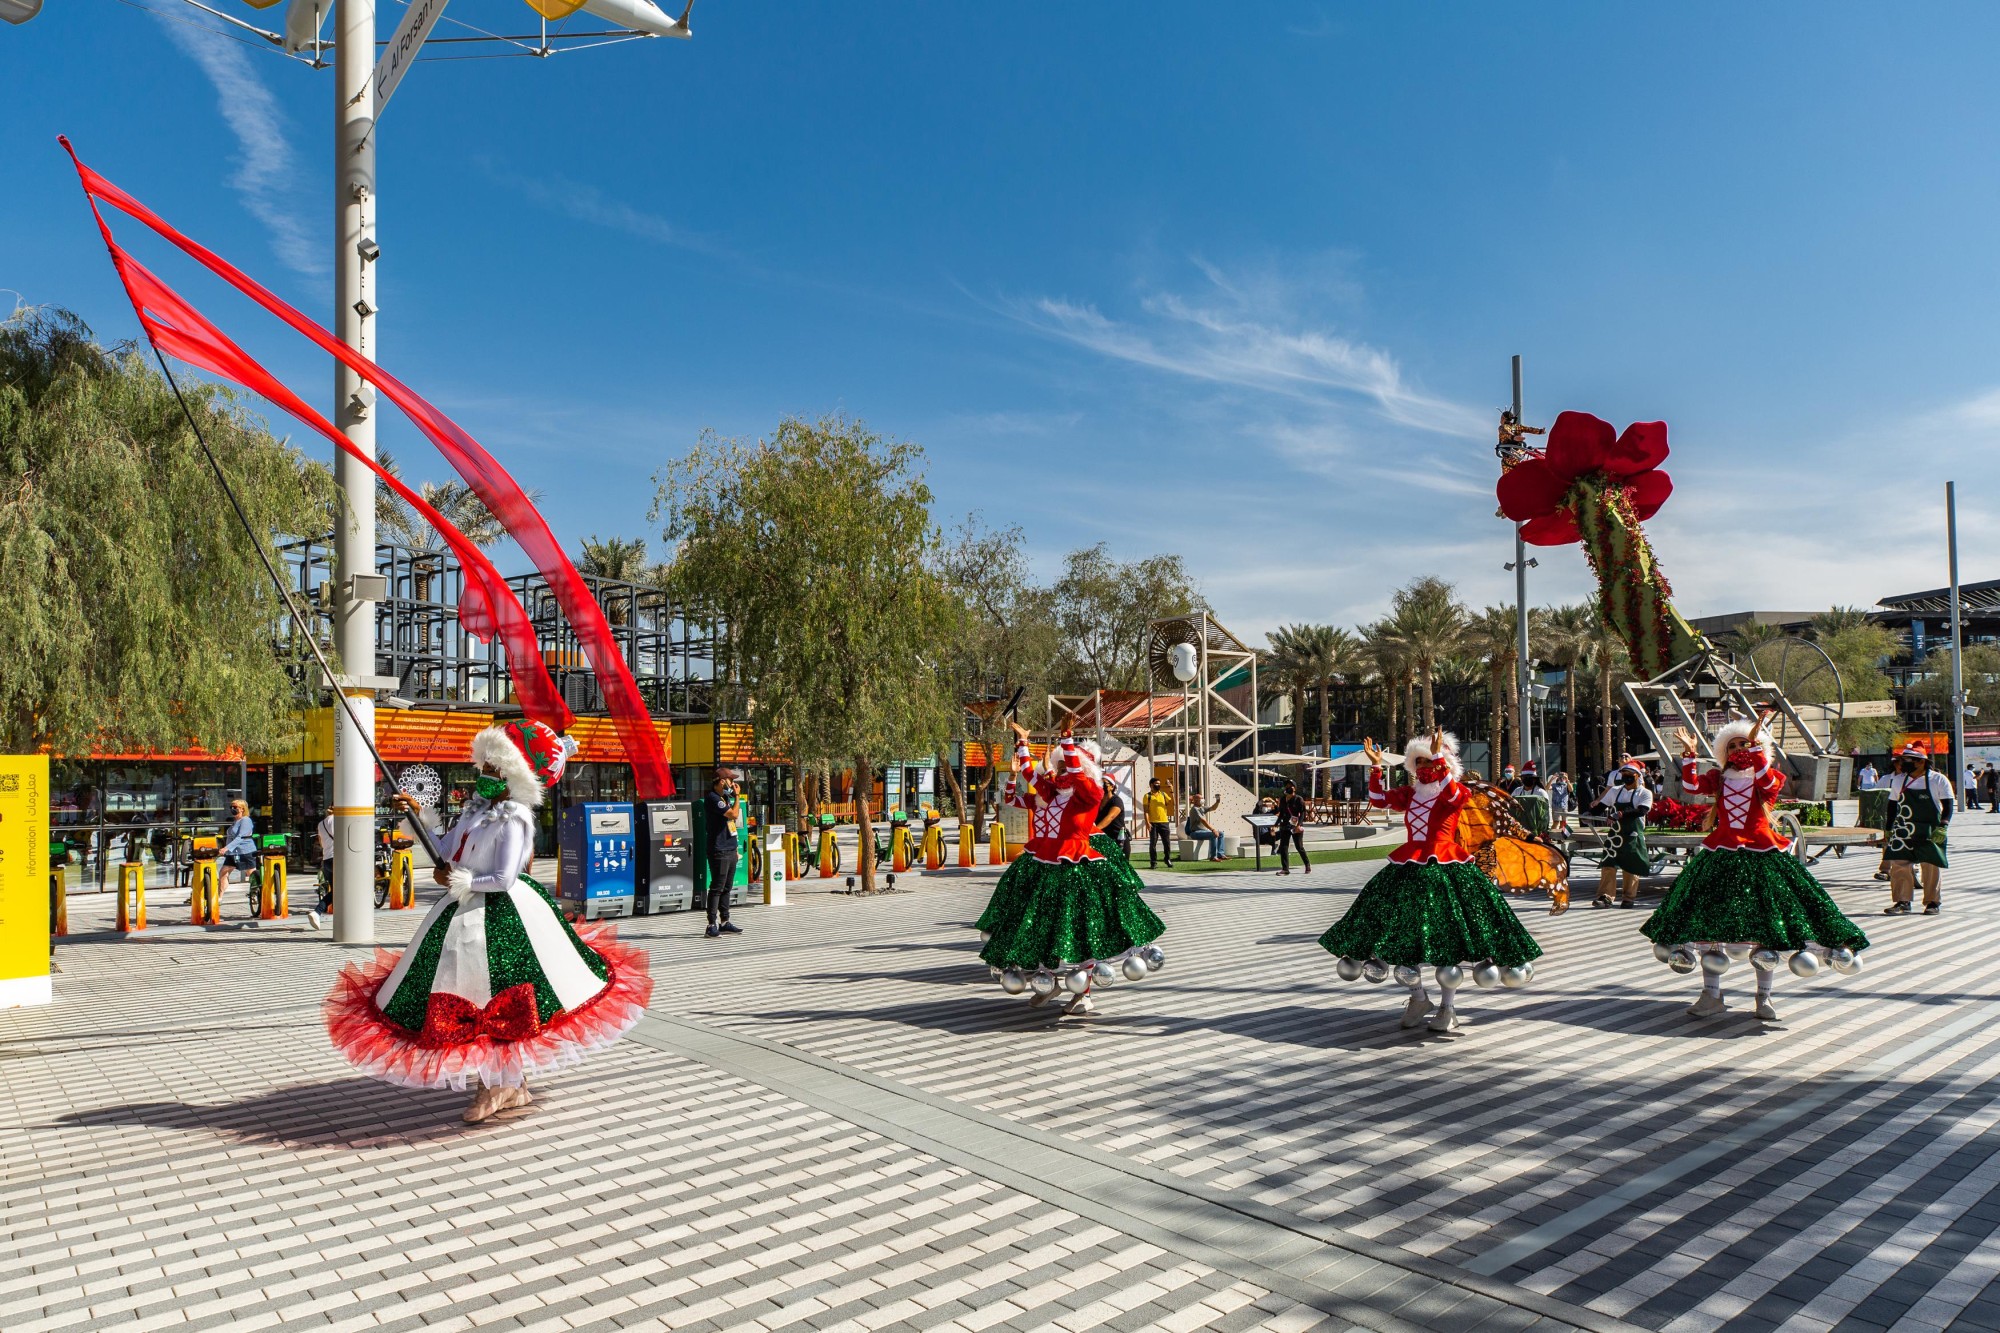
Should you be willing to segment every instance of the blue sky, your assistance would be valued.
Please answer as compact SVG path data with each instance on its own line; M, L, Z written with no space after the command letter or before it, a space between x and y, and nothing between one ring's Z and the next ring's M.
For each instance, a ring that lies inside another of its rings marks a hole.
M1854 602L1944 582L1942 481L1958 478L1965 577L2000 577L1993 460L2000 441L1994 81L2000 10L1990 5L1116 5L762 4L701 0L692 42L643 42L560 57L420 63L402 86L380 130L381 360L456 416L533 487L563 535L645 535L651 473L707 428L754 436L788 413L844 412L927 447L941 515L1022 523L1045 570L1069 547L1102 539L1123 556L1180 551L1225 621L1251 637L1284 620L1362 621L1411 575L1445 573L1475 605L1511 596L1509 528L1492 517L1491 416L1508 396L1507 356L1526 355L1530 420L1568 409L1669 422L1677 493L1649 528L1687 613ZM331 75L127 6L54 0L34 23L0 30L11 105L0 139L0 289L78 310L106 337L134 330L53 136L68 132L86 159L315 315L329 311ZM330 397L330 372L187 265L140 249L314 402ZM1576 598L1588 578L1576 548L1539 551L1537 600ZM518 0L455 0L447 18L527 32L533 16ZM416 476L445 475L406 431L383 436Z

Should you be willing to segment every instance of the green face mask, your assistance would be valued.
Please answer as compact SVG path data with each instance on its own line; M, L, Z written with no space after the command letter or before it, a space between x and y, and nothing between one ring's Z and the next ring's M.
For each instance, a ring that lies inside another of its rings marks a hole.
M508 785L504 778L481 775L475 780L474 789L478 796L489 801L495 801L505 796L508 791Z

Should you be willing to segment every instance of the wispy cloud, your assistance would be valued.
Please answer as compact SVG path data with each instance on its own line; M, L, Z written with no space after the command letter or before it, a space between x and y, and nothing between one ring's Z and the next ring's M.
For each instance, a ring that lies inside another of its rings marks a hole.
M487 160L479 165L493 180L520 193L534 203L584 223L619 231L643 240L716 257L732 254L727 247L714 239L689 230L666 218L609 196L596 187L558 175L530 176L502 168Z
M1454 437L1476 437L1486 429L1485 413L1427 393L1413 386L1391 353L1327 326L1314 326L1287 309L1289 295L1266 279L1243 282L1211 264L1195 261L1207 284L1196 296L1158 289L1142 294L1131 317L1108 317L1094 302L1043 295L1002 305L1007 313L1037 331L1111 358L1188 380L1282 397L1331 410L1352 408L1358 401L1389 424Z
M231 184L247 210L266 228L273 251L283 264L308 277L322 277L329 272L325 248L296 211L300 188L284 117L274 95L256 73L244 48L219 34L163 18L161 22L171 40L199 66L216 90L221 115L240 146L237 170Z

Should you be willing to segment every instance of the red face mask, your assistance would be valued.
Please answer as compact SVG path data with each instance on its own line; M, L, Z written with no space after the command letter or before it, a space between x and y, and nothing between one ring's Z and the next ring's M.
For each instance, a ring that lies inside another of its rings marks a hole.
M1728 755L1727 764L1731 768L1745 770L1757 767L1761 760L1761 752L1748 746L1739 746Z
M1449 765L1444 760L1420 760L1416 768L1416 775L1419 781L1428 784L1447 780L1450 775Z

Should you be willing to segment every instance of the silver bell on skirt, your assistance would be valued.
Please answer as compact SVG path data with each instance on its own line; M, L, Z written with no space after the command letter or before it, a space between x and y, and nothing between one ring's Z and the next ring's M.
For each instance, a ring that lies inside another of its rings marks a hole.
M1389 977L1390 969L1386 963L1378 959L1371 958L1363 965L1362 972L1364 979L1371 983L1381 983Z
M1434 978L1440 987L1447 990L1456 989L1462 985L1466 977L1465 969L1458 963L1448 963L1437 966L1434 971Z
M1046 971L1038 971L1030 978L1029 983L1036 995L1046 998L1054 994L1058 987L1057 979L1050 973Z
M1093 983L1100 986L1111 986L1117 981L1119 974L1118 968L1106 960L1097 960L1091 970L1091 978Z
M1024 992L1027 988L1027 980L1019 970L1010 968L1000 973L1000 985L1007 994L1018 995Z
M1802 978L1811 978L1821 970L1821 961L1817 954L1807 949L1800 949L1792 955L1789 961L1790 970L1796 976Z
M1678 974L1686 974L1694 971L1698 964L1698 960L1694 950L1688 946L1682 945L1674 948L1669 959L1669 967Z
M1532 962L1520 965L1506 967L1501 970L1501 980L1503 987L1510 989L1524 988L1532 981L1534 970Z
M1472 979L1475 985L1482 989L1492 989L1501 986L1501 969L1489 960L1477 964L1472 971Z
M1081 995L1087 992L1091 983L1090 972L1082 967L1068 973L1063 979L1063 986L1073 994Z
M1123 961L1120 970L1127 981L1137 982L1142 980L1149 974L1145 961L1137 954L1127 955Z
M1835 972L1844 975L1854 975L1862 969L1862 956L1852 949L1842 947L1831 951L1828 962Z
M1351 982L1359 980L1363 972L1363 963L1355 958L1342 956L1336 961L1336 972L1341 980Z
M1406 987L1413 987L1417 985L1421 976L1420 970L1414 966L1400 965L1393 970L1393 979L1399 985Z
M1782 955L1775 950L1767 949L1758 949L1753 951L1750 961L1753 967L1761 971L1770 972L1774 971L1783 963Z
M1727 972L1731 964L1731 960L1727 952L1711 951L1701 955L1701 966L1704 974L1710 976L1721 976Z

